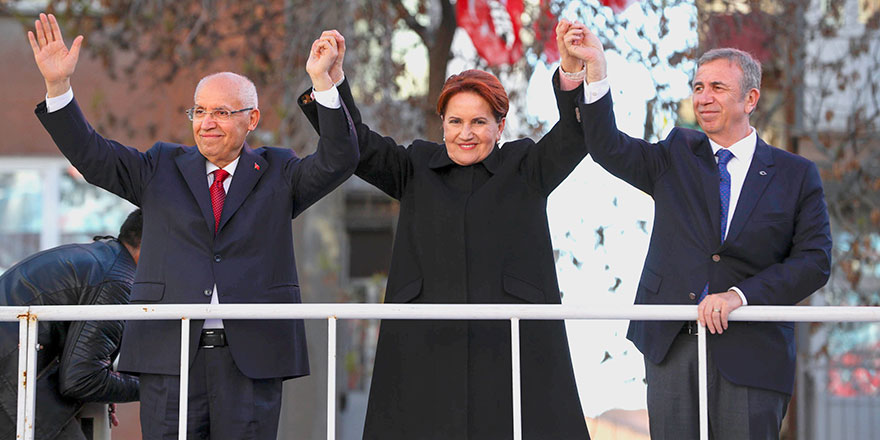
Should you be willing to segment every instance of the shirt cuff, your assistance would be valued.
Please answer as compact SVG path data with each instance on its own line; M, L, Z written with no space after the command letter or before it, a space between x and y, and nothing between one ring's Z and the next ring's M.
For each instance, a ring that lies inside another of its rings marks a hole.
M729 290L735 291L740 297L742 301L742 305L744 306L748 305L748 302L743 292L737 287L734 286L729 288Z
M61 109L68 105L73 99L74 95L73 95L72 86L68 91L61 95L51 98L46 95L46 104L47 114Z
M561 91L568 91L576 89L582 83L584 83L586 88L586 81L581 81L568 79L565 75L559 74L560 86ZM561 72L561 67L560 70Z
M325 91L320 91L312 90L312 94L316 102L325 107L331 109L336 109L341 107L340 96L336 85Z
M585 103L590 104L594 103L606 95L610 90L610 84L607 76L598 82L588 83L585 81L584 93Z

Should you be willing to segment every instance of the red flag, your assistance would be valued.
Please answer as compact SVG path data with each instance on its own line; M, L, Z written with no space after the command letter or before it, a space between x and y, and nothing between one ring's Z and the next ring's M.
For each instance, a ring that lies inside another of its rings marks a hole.
M556 42L556 35L555 28L557 24L557 19L550 10L550 0L541 0L540 4L541 12L534 25L535 31L535 37L537 41L543 41L544 46L543 51L548 64L556 62L561 58Z
M524 9L523 0L458 0L456 4L457 22L469 35L480 57L487 61L489 66L495 66L503 64L512 64L522 56L522 48L519 34L521 27L521 19Z
M634 3L638 0L600 0L600 3L605 6L611 8L614 13L620 13L622 12L633 3Z

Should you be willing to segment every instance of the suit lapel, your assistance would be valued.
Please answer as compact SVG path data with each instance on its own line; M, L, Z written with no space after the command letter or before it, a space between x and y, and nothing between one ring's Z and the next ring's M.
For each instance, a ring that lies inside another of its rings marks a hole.
M737 202L736 209L732 218L725 243L733 241L745 226L749 217L775 174L775 170L770 147L759 137L756 144L756 149Z
M707 215L710 223L711 232L710 243L720 244L720 205L719 182L720 177L717 164L712 153L712 149L707 136L703 134L699 138L693 149L697 157L700 183L704 193L704 197Z
M200 153L196 147L189 147L187 152L177 157L175 161L191 192L196 200L205 219L207 228L213 232L214 224L213 208L212 208L207 180L206 165L206 159Z
M241 206L262 176L267 171L268 163L245 144L244 146L227 195L224 204L219 226L221 230L227 222L232 216Z

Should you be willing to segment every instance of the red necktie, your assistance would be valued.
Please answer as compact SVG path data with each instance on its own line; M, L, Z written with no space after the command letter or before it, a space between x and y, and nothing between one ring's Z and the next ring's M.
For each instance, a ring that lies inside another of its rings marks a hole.
M220 220L223 206L225 199L226 193L224 189L223 182L229 175L229 173L222 169L213 170L214 180L210 188L210 193L215 222L215 235L216 235Z

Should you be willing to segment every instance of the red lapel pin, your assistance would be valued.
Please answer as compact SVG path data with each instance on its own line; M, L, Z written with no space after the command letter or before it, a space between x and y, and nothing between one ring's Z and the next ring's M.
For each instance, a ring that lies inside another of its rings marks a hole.
M260 168L259 164L255 163L254 165L254 169L256 170L260 170Z

